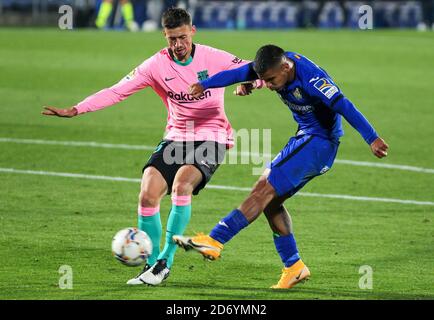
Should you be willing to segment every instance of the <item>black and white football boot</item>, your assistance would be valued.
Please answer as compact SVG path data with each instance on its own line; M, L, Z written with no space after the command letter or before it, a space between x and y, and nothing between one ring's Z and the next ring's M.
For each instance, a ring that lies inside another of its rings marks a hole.
M146 271L134 279L132 279L127 283L133 285L138 284L159 285L169 276L170 270L167 266L166 259L160 259Z
M140 276L150 269L152 266L150 264L146 264L142 270L138 275L131 279L127 281L127 284L130 285L142 284L144 283L139 280L138 280Z

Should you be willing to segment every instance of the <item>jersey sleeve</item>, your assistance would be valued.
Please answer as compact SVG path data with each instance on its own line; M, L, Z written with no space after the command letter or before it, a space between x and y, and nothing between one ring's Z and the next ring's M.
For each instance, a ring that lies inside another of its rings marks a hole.
M225 87L233 84L241 82L257 80L258 78L257 74L253 71L253 63L248 63L238 68L224 71L220 72L209 78L200 82L204 89Z
M79 114L96 111L111 106L124 100L131 95L140 90L153 85L152 70L153 62L155 58L151 57L145 61L116 84L108 88L106 88L86 98L86 99L74 106L78 113Z
M328 75L324 72L313 73L306 78L304 85L305 89L309 95L320 101L327 106L331 107L334 103L336 101L343 96L339 88Z
M256 74L253 70L252 66L253 66L252 62L248 60L243 60L231 54L224 51L221 52L223 52L222 57L225 56L222 60L223 64L224 62L223 69L225 70L229 70L239 68L247 64L250 64L249 68L249 72L251 72L250 76L255 79L249 80L253 82L254 86L255 89L259 89L264 87L265 86L264 81L259 79Z
M305 85L309 94L334 111L342 115L354 129L356 129L363 138L370 145L378 136L375 130L369 122L350 100L345 97L339 88L325 72L319 72L311 76Z
M359 110L355 106L350 100L343 96L341 98L337 99L333 105L332 108L334 111L342 115L350 124L353 128L357 130L369 146L373 142L378 138L378 134L369 122Z

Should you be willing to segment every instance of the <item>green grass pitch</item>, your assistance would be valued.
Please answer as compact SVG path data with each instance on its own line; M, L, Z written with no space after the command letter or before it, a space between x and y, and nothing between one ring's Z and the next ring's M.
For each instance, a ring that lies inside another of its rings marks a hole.
M124 267L110 255L111 237L121 228L136 225L138 183L95 180L0 172L0 299L434 299L434 206L296 196L285 203L292 215L300 253L312 272L312 280L289 291L277 292L268 288L279 279L282 265L272 243L272 235L265 219L261 217L226 246L221 261L205 262L199 255L177 251L172 273L164 285L157 287L129 287L125 284L139 269ZM50 118L39 115L43 105L69 107L95 91L115 83L146 58L166 45L161 33L137 34L114 32L0 29L0 138L76 141L155 146L160 140L165 126L166 111L160 99L148 88L112 108L71 119ZM258 46L269 43L304 54L326 69L345 93L361 110L390 145L389 158L380 161L376 159L360 136L345 122L346 135L342 138L338 159L397 164L428 168L434 168L434 89L434 34L405 31L352 32L348 31L222 32L199 30L194 41L226 50L246 59L252 59ZM2 141L0 145L0 168L139 178L141 169L151 152L146 151L13 143ZM433 173L335 164L331 171L308 184L302 192L430 201L434 201L434 177ZM272 151L277 153L296 129L296 125L287 109L271 91L261 90L248 97L234 97L230 87L226 92L226 112L235 128L272 128ZM245 198L247 192L207 189L193 199L192 218L186 233L209 230L217 221ZM252 165L223 165L212 179L211 184L244 187L251 187L257 178L251 174ZM67 264L73 269L73 290L59 289L59 268ZM359 268L367 264L373 268L373 290L361 290ZM161 209L164 226L171 201L165 197Z

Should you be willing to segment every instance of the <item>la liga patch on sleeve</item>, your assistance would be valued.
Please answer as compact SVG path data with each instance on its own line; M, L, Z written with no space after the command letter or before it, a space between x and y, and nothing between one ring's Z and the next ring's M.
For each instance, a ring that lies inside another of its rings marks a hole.
M314 83L314 87L318 90L325 96L329 99L331 99L335 94L339 92L339 90L329 79L325 78L322 78L320 79Z

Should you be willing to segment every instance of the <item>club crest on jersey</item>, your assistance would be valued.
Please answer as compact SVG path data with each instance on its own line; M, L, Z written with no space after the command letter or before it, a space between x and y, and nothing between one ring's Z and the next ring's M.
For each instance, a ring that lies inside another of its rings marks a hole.
M198 80L201 81L206 80L208 77L209 79L208 70L205 70L197 72Z
M303 98L301 92L299 88L296 88L292 93L294 97L298 100L301 100Z
M337 87L328 79L324 78L322 78L320 79L314 83L314 87L317 89L324 95L329 99L330 99L339 91Z

